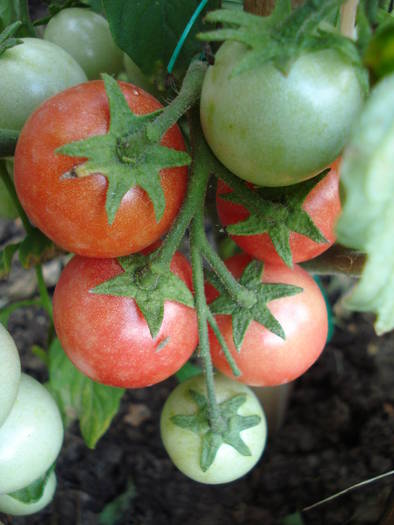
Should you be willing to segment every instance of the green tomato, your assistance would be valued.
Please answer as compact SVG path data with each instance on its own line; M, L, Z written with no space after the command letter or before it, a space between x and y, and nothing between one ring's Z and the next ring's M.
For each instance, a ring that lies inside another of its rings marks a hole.
M246 474L257 462L261 456L265 446L267 431L266 420L261 406L257 398L250 388L245 385L231 380L221 375L215 376L215 390L218 403L225 401L240 393L246 394L246 402L242 404L237 413L242 416L258 415L261 419L257 425L242 431L240 435L245 444L250 448L251 456L242 455L230 445L226 444L221 445L211 466L204 472L200 466L201 440L200 436L192 431L175 425L171 419L174 415L191 415L196 413L196 405L189 393L190 389L206 395L206 388L204 379L201 375L192 378L178 385L172 392L166 401L161 416L161 435L164 446L171 459L177 468L187 476L196 481L208 484L218 484L232 481Z
M62 49L50 42L35 38L22 38L23 43L7 50L0 56L0 128L20 130L31 113L46 99L67 88L86 81L86 75L74 59Z
M17 349L13 339L4 326L0 323L0 402L0 427L3 425L11 410L17 396L21 375L21 367L18 350Z
M303 55L293 63L288 74L284 76L271 62L235 76L232 70L247 53L246 47L236 42L225 42L216 54L215 65L208 69L203 85L201 99L201 121L206 140L219 160L231 171L241 178L261 186L281 186L293 184L312 177L336 159L344 146L355 118L360 111L363 101L363 93L354 67L347 62L334 50L325 50Z
M0 494L7 494L27 486L46 472L54 462L60 450L63 439L63 426L60 414L55 402L45 387L28 375L22 374L18 392L15 402L8 417L0 429Z
M6 494L0 495L0 512L15 516L23 516L36 513L40 511L52 501L56 488L56 476L53 471L48 478L42 496L38 501L31 503L25 503L12 497L12 496Z
M44 39L53 42L68 52L80 65L89 79L100 79L100 73L117 74L123 68L123 53L114 43L107 20L98 14L83 8L70 8L59 11L49 22L44 33Z

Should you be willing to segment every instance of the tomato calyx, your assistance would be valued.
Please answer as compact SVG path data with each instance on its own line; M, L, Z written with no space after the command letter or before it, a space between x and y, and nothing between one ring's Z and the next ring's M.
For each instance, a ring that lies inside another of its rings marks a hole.
M314 223L311 217L302 207L306 198L312 190L328 173L328 169L312 179L291 186L283 187L261 188L255 187L254 191L248 190L242 193L236 192L219 194L221 199L246 207L250 214L248 218L240 222L227 226L226 230L231 235L247 236L268 233L278 254L288 267L293 267L292 254L290 244L290 233L295 232L303 235L318 243L327 243L328 241Z
M210 309L212 313L217 314L232 315L233 338L236 349L240 352L245 334L250 324L253 320L259 323L276 335L283 339L287 338L281 325L271 313L267 305L270 301L284 297L295 295L302 292L302 288L291 285L279 283L265 283L261 282L264 265L261 261L252 260L246 267L239 281L246 289L253 290L257 298L256 302L252 307L248 308L243 307L231 297L217 277L212 274L209 275L209 279L215 288L220 292L220 296L210 304Z
M201 437L200 467L205 473L214 461L218 450L223 443L232 446L240 454L246 456L251 456L252 454L249 448L243 440L241 436L242 431L260 424L261 417L257 415L244 416L238 415L238 409L246 402L247 394L238 394L224 401L218 405L219 413L218 430L213 431L209 422L208 409L208 401L206 397L195 390L190 389L189 394L198 408L193 415L175 415L170 419L174 424L184 429L187 429L197 434Z
M194 301L192 293L184 282L169 269L165 271L159 265L159 271L149 265L149 258L139 254L132 256L118 258L118 262L124 271L120 274L100 284L92 289L90 293L133 298L144 316L148 325L152 338L156 337L162 324L164 316L164 304L165 300L178 302L192 308L194 307Z
M319 27L322 21L329 19L344 0L327 0L323 2L317 2L313 0L307 0L303 5L291 12L291 4L288 0L277 1L274 10L270 16L263 17L248 13L242 13L237 10L222 9L209 12L205 21L216 24L224 24L225 28L198 34L198 38L205 41L221 41L230 40L242 43L249 48L245 56L234 68L232 74L234 76L261 66L267 62L273 62L278 69L286 75L289 71L292 63L303 54L331 48L335 48L343 57L359 68L360 72L359 79L366 90L368 83L366 73L363 69L361 57L355 45L351 40L332 30L325 30Z
M109 225L113 223L123 197L132 187L138 186L144 189L153 203L156 221L159 222L163 215L166 203L160 177L160 171L165 168L180 167L190 164L190 156L186 153L160 145L161 135L157 141L150 139L147 132L147 126L155 120L161 111L143 115L136 115L130 109L116 80L108 75L103 75L104 82L110 109L110 126L107 134L94 136L64 145L55 151L60 154L88 159L83 163L73 168L72 172L74 176L84 177L99 173L105 176L108 181L105 206Z
M17 21L7 26L0 34L0 57L6 50L18 45L23 44L23 41L21 39L14 37L14 36L22 25L22 21Z
M51 475L55 468L55 464L53 464L44 474L24 488L13 492L8 494L12 498L26 504L31 504L36 502L40 500L44 492L47 483Z

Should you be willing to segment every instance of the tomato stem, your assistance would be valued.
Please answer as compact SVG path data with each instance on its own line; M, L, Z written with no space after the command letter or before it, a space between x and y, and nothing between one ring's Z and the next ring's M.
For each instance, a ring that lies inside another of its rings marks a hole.
M355 29L356 19L358 4L358 0L348 0L341 6L341 13L340 28L342 35L343 35L351 39L355 39Z
M220 344L232 371L235 376L239 376L241 372L237 366L232 356L225 340L217 324L216 320L208 306L207 307L207 317L208 321Z
M207 64L201 61L193 61L187 71L178 95L163 111L152 123L147 126L147 135L150 141L154 142L158 142L169 128L175 124L196 102L200 96L203 81L207 67Z
M15 149L19 134L18 131L14 130L4 129L0 129L0 158L9 157L14 155Z
M42 270L42 264L36 264L35 269L37 278L38 288L40 295L41 301L44 308L48 314L53 323L53 313L52 302L47 289Z

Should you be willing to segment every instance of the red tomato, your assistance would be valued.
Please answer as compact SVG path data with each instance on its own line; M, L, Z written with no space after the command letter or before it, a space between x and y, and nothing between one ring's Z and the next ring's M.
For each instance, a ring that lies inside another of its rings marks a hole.
M281 325L287 338L282 339L257 322L252 321L246 332L240 353L238 353L233 342L232 327L232 318L228 315L215 315L218 325L241 372L241 377L234 377L216 337L210 329L210 346L214 366L229 377L253 386L272 386L286 383L300 376L315 362L325 346L328 327L326 306L319 288L309 274L297 265L290 269L283 265L273 265L266 263L264 267L262 282L291 284L303 288L303 292L296 295L273 300L268 303L268 308ZM226 261L226 266L236 278L240 277L244 269L251 260L247 254L237 254ZM219 295L210 285L207 289L207 299L210 303Z
M116 259L95 259L76 256L67 265L61 275L54 294L54 320L56 331L64 350L76 367L93 380L109 385L128 388L136 388L148 386L164 380L177 371L189 358L196 347L198 340L198 330L195 310L179 303L166 301L164 305L164 319L158 335L153 339L150 334L146 320L132 298L93 294L89 291L99 284L123 272ZM171 262L171 271L185 282L191 290L192 284L191 268L185 257L177 253Z
M303 208L327 240L327 243L317 243L305 236L294 232L290 233L289 243L294 263L310 260L328 249L335 241L335 223L339 216L341 208L339 194L338 161L331 166L331 171L313 188L304 201ZM232 239L240 246L243 251L260 260L278 264L284 264L283 260L278 255L268 233L246 236L236 235L231 235ZM230 202L220 198L220 194L226 194L232 191L223 181L219 180L216 199L219 218L222 224L226 226L240 222L248 218L249 214L248 210L241 205Z
M95 135L107 134L109 126L109 112L108 103L103 81L91 81L67 90L53 97L40 106L27 122L20 135L15 154L15 184L21 202L32 222L57 244L68 251L91 257L115 257L139 251L152 243L168 230L182 203L187 186L187 167L166 169L161 171L161 182L165 197L166 207L162 218L158 224L155 218L153 205L147 194L139 187L131 188L123 198L113 224L109 226L105 208L107 181L103 175L97 174L79 179L65 180L60 177L72 168L85 161L54 153L56 149L65 144ZM137 114L151 113L162 106L156 99L141 89L126 83L120 83L121 88L132 111ZM164 135L162 145L179 150L185 150L185 145L179 128L175 125Z

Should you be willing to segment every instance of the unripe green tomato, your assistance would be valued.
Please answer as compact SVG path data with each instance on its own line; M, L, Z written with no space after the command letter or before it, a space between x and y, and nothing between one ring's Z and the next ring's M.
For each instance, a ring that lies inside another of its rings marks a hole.
M222 444L218 450L214 461L205 472L200 468L201 437L188 429L181 428L172 422L171 418L176 415L190 415L196 413L197 407L189 393L190 389L206 395L206 387L204 379L201 375L192 378L178 385L168 397L162 410L160 427L163 444L168 454L176 467L188 477L201 483L214 484L226 483L239 478L248 472L257 462L261 456L265 446L267 431L266 419L260 403L251 389L245 385L229 379L219 373L215 378L215 390L218 403L222 402L242 393L246 394L246 402L242 404L237 413L242 416L258 415L261 419L257 425L242 431L240 434L242 439L252 452L250 456L242 455L230 445Z
M47 481L42 496L38 501L31 503L25 503L16 499L11 496L6 494L0 495L0 512L15 516L23 516L33 514L38 512L48 505L52 501L56 487L56 476L54 472L52 472Z
M21 375L21 367L18 350L17 349L13 339L4 327L0 322L0 427L2 426L9 414L17 396Z
M78 64L71 56L58 46L47 41L36 38L22 38L23 43L6 50L0 57L0 128L20 130L31 113L44 101L57 93L77 84L87 81L86 75Z
M246 46L238 43L227 41L221 47L216 55L215 64L208 69L204 80L201 97L201 122L206 140L217 157L228 169L241 178L261 186L280 186L291 185L314 176L336 159L344 146L354 120L362 107L363 93L354 67L343 59L336 50L325 50L303 55L293 63L287 75L282 74L272 63L267 63L237 75L232 75L234 69L247 52Z
M65 50L75 59L85 72L89 80L100 78L100 73L117 74L123 68L123 53L114 43L107 20L103 16L84 8L67 8L56 14L49 22L44 33L44 39L56 44Z
M25 374L22 374L17 397L9 415L0 429L0 494L7 494L23 488L27 486L46 472L54 462L60 450L63 439L63 425L57 405L45 387L33 378Z

